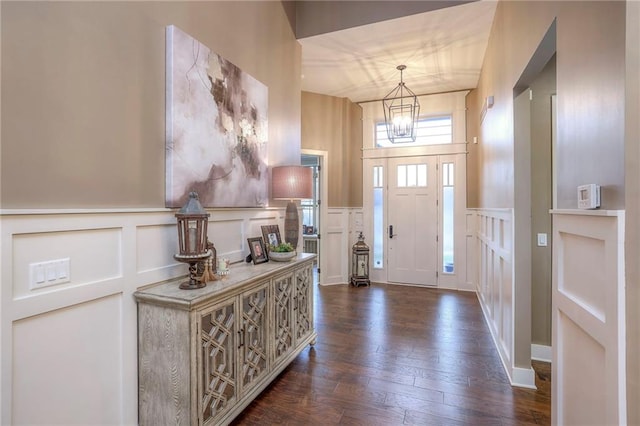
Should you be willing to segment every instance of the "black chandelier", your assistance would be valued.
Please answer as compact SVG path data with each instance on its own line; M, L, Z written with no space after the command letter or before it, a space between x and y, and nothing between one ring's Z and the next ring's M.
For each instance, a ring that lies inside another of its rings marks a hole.
M404 65L400 65L395 68L400 71L400 82L397 87L387 94L383 99L383 106L388 139L391 143L415 141L420 106L417 97L403 82L403 72L407 67Z

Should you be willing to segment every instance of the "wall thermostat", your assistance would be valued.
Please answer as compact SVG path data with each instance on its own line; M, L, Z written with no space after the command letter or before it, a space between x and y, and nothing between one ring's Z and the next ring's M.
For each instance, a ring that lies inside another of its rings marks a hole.
M600 186L595 184L587 184L578 186L577 190L578 200L578 209L595 209L600 207Z

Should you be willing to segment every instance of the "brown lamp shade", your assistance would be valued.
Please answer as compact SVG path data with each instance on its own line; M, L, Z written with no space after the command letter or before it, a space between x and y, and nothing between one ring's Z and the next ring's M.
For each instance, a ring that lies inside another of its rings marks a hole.
M312 168L301 166L280 166L272 168L272 198L275 200L287 200L308 199L313 198L312 187Z

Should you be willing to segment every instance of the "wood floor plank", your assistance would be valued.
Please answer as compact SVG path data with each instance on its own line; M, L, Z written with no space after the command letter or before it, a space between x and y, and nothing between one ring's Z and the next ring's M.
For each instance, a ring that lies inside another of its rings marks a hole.
M386 387L379 387L369 382L367 384L341 383L335 388L331 395L332 397L346 401L365 401L365 404L371 406L377 406L383 404L386 399L387 393Z
M538 390L515 388L510 386L474 293L401 286L373 284L369 287L354 288L346 285L315 287L315 324L318 335L317 345L301 353L268 388L235 419L234 425L397 425L408 424L431 425L550 425L551 373L550 364L533 362Z
M460 426L464 425L464 423L450 418L442 417L417 411L408 410L405 419L404 424L411 425L422 425L445 426Z
M371 379L369 385L380 389L384 389L387 393L392 393L398 395L407 395L412 396L422 401L428 401L432 402L443 403L444 394L440 391L425 389L419 392L416 392L416 387L412 385L413 386L404 385L375 379Z

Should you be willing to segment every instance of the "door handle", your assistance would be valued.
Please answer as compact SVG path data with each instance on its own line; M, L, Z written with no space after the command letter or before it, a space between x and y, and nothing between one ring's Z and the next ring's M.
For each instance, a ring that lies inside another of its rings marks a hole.
M244 329L242 329L237 332L238 334L238 338L239 342L238 349L240 349L243 345L244 347Z
M389 225L389 237L391 240L394 236L398 235L393 233L393 225Z

